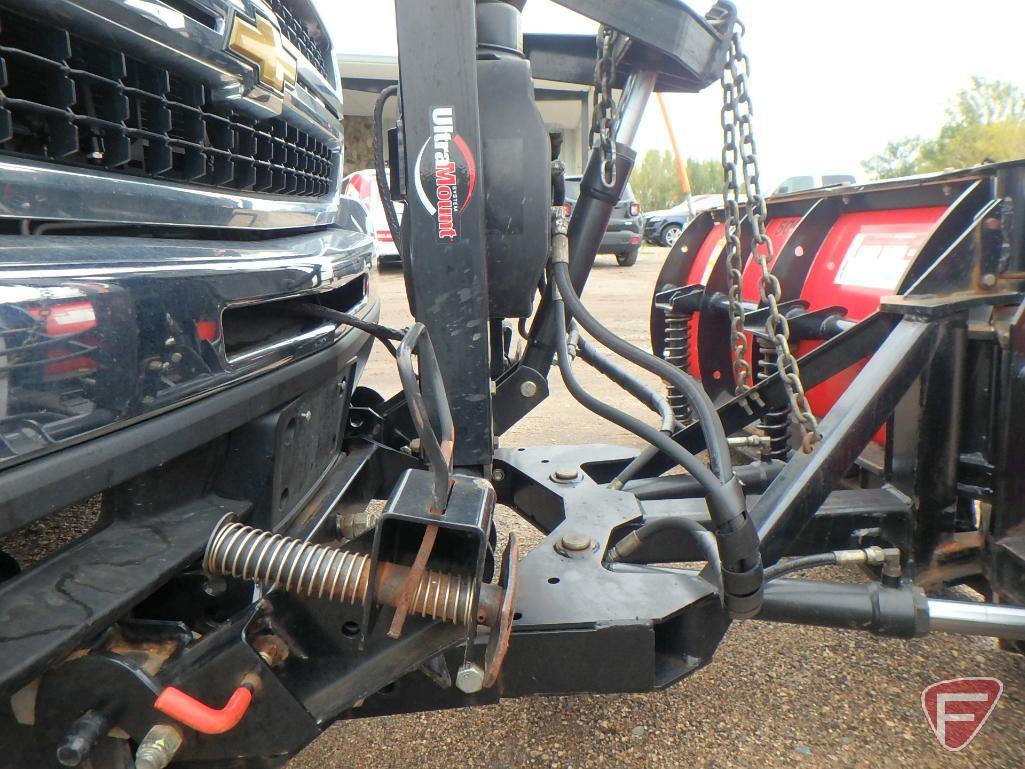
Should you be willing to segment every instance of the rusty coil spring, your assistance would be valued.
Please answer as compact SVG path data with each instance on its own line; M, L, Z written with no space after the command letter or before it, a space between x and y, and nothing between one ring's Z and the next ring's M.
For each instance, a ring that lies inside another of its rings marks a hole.
M690 348L692 328L692 314L669 311L665 313L665 337L663 359L685 372L690 373ZM685 394L672 385L668 385L667 398L675 418L683 425L693 420L690 404Z
M371 558L366 555L308 542L233 522L224 522L215 530L209 540L203 565L208 573L239 578L257 583L268 589L280 588L289 593L359 604L366 600L371 572ZM474 582L472 578L427 571L420 577L408 611L431 619L469 626L474 620ZM377 569L375 599L381 603L394 606L399 600L409 568L379 561Z
M757 425L769 440L769 444L763 453L763 459L788 461L792 453L790 442L791 433L789 400L785 405L769 408ZM775 346L770 340L756 335L758 356L758 381L766 379L776 374Z

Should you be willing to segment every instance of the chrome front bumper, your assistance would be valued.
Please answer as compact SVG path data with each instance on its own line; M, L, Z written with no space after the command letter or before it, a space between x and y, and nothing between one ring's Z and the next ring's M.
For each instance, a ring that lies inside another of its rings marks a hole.
M303 314L301 304L308 301L366 317L376 317L378 306L370 291L366 267L373 249L370 235L331 228L314 234L256 242L202 241L66 236L0 237L0 468L4 468L187 404L332 346L355 330Z

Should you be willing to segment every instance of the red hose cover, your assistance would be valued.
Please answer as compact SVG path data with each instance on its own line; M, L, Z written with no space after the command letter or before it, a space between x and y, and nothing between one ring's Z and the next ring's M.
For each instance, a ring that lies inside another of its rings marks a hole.
M252 700L252 691L245 685L235 690L228 702L222 709L214 709L199 701L175 687L166 687L158 697L153 707L198 732L211 735L224 733L234 728L244 716Z

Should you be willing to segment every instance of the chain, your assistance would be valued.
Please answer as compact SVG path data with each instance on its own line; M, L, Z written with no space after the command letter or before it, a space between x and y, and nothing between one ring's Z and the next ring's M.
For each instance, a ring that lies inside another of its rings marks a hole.
M594 106L590 131L590 147L600 146L602 158L601 169L602 181L608 189L616 184L616 164L617 160L616 141L618 122L617 110L612 91L615 74L614 45L616 33L611 27L601 26L597 36L597 55L594 80L595 84Z
M761 188L758 161L752 123L753 110L748 90L749 61L741 46L741 31L739 26L733 33L722 78L723 96L722 121L724 140L723 155L726 250L733 364L738 394L745 392L751 387L751 369L748 359L748 343L744 332L744 313L741 301L742 265L740 237L740 173L746 195L746 211L752 231L752 257L760 268L759 290L761 303L769 309L764 329L775 348L777 370L786 387L791 409L803 431L802 449L809 453L820 440L817 420L812 410L800 377L799 365L790 348L788 320L779 308L781 293L780 283L771 270L774 260L774 249L766 230L767 209Z

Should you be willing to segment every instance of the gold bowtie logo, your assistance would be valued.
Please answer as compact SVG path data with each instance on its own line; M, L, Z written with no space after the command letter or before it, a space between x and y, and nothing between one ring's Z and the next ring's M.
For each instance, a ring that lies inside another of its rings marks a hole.
M283 91L286 84L295 85L297 76L297 60L284 49L279 31L265 18L257 14L255 26L240 15L236 13L232 26L227 49L257 66L259 79L261 83L278 91Z

